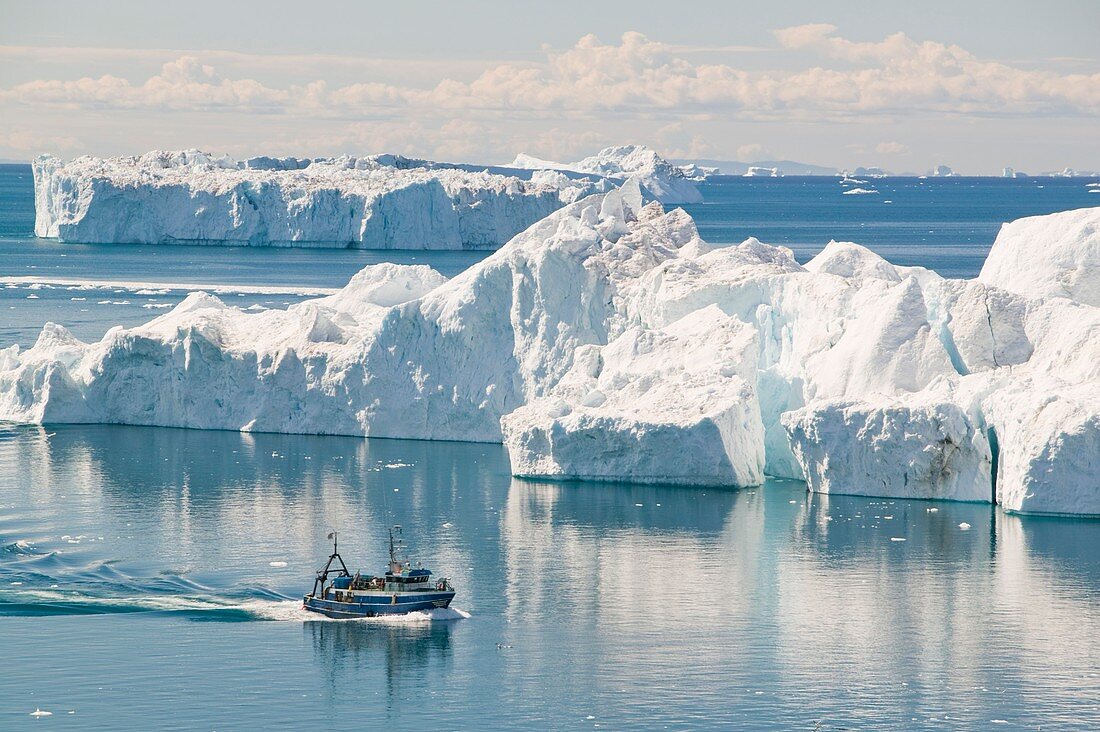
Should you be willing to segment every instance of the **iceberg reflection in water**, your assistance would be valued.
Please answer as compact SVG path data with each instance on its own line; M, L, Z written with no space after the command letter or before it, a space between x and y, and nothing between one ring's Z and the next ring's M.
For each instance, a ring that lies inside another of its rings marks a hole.
M395 729L541 726L780 728L982 728L1001 718L1012 728L1096 727L1100 694L1100 521L1009 516L987 505L809 495L801 483L774 481L759 489L732 490L512 480L502 447L487 445L104 427L0 428L0 644L21 669L0 679L0 726L37 708L76 710L83 729L182 727L226 730L270 728L308 719L335 723L351 708ZM341 545L368 563L396 515L424 561L447 568L463 591L455 601L469 619L405 624L306 620L297 603L334 526L341 530Z

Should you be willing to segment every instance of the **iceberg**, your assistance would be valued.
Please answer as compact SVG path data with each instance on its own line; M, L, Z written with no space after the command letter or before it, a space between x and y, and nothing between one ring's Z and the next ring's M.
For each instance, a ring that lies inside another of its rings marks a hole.
M923 268L896 266L857 243L833 242L804 266L786 249L753 240L717 247L702 241L689 214L649 200L637 179L618 189L572 202L529 227L493 254L450 280L425 266L371 265L338 292L281 309L247 312L200 291L142 326L112 329L97 343L83 343L59 325L47 324L33 347L0 350L0 419L35 423L94 422L504 443L517 476L704 485L757 485L768 475L805 480L810 491L997 502L1010 511L1100 515L1100 309L1081 274L1096 270L1097 249L1084 243L1098 209L1031 219L1005 226L991 252L1042 251L1051 264L1019 282L993 266L977 280L951 280Z
M1100 208L1087 208L1043 216L1023 218L1003 226L979 274L979 281L1031 297L1062 297L1100 307Z
M648 147L640 145L625 145L605 148L596 154L572 163L556 163L521 153L511 162L510 167L524 169L569 171L590 174L618 181L636 180L644 191L663 204L686 204L702 202L703 198L695 182L701 175L705 176L707 169L698 169L693 166L687 168L671 164Z
M102 243L165 243L345 247L389 249L493 249L562 206L611 187L605 180L568 178L556 173L535 173L527 179L392 155L314 159L258 157L240 161L192 150L173 152L154 151L141 156L108 158L82 157L69 161L43 155L33 161L37 236L69 242Z

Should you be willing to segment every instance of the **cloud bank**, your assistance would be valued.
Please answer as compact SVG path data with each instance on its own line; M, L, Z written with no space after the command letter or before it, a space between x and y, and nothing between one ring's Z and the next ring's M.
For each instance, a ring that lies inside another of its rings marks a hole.
M473 72L467 62L456 75L422 64L411 74L402 61L357 60L368 79L335 83L322 77L297 83L277 83L289 64L281 57L268 57L265 81L217 69L208 57L228 58L237 70L243 65L228 52L200 52L181 55L142 79L111 74L25 81L0 89L0 105L9 110L56 112L235 115L296 120L299 129L305 120L340 121L345 127L324 132L332 142L354 139L370 128L399 143L403 130L450 141L444 149L475 151L455 130L492 133L537 152L536 128L562 125L573 142L545 143L556 152L584 138L585 123L621 121L685 153L714 147L692 127L714 126L714 122L829 124L903 117L987 119L1061 117L1086 118L1100 113L1100 74L1027 69L979 57L956 45L915 40L900 32L870 43L844 39L833 25L809 24L774 31L775 45L767 51L785 68L745 69L731 63L700 62L701 49L673 46L630 31L611 44L587 34L566 50L543 47L543 57L537 62L489 62ZM41 57L41 48L0 47L0 58ZM877 152L896 155L912 147L900 141L879 144ZM262 71L265 57L251 56L243 67ZM86 135L54 129L54 137L72 139ZM747 142L742 140L725 145L728 155ZM91 57L106 58L104 50L86 50ZM71 49L67 59L79 58L80 49ZM303 64L314 72L323 64Z

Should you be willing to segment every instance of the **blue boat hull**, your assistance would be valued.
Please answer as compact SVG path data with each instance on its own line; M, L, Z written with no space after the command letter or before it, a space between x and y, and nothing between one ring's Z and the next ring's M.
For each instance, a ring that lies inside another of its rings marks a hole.
M429 592L401 593L395 595L377 595L357 597L351 602L317 598L310 595L305 596L303 602L304 609L337 619L366 618L387 615L399 615L448 607L455 594L453 591L433 591Z

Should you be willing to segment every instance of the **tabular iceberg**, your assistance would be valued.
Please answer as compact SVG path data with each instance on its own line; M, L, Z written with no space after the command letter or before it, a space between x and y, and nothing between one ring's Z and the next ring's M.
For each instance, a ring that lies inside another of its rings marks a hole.
M492 255L449 281L424 266L375 265L364 269L338 294L275 310L249 314L202 293L141 327L110 330L99 343L85 344L50 323L32 348L0 350L0 418L28 422L114 422L212 428L505 442L516 475L712 485L757 485L765 474L804 479L813 491L999 502L1014 511L1100 514L1100 309L1071 287L1064 297L1003 289L992 282L949 280L923 268L897 267L859 245L833 242L803 267L787 249L749 240L737 246L713 247L701 240L689 215L646 201L637 179L614 191L572 203L530 227ZM1083 231L1100 209L1049 216L1052 226L1030 228L1029 245L1085 270L1095 266L1094 254L1064 231ZM994 248L1012 247L1013 228L1007 226Z
M531 224L567 204L613 186L605 180L571 178L551 172L535 173L528 179L390 155L309 160L262 157L239 161L191 150L104 159L84 156L68 162L46 155L33 160L37 236L72 242L119 243L171 243L348 247L390 249L495 249Z

